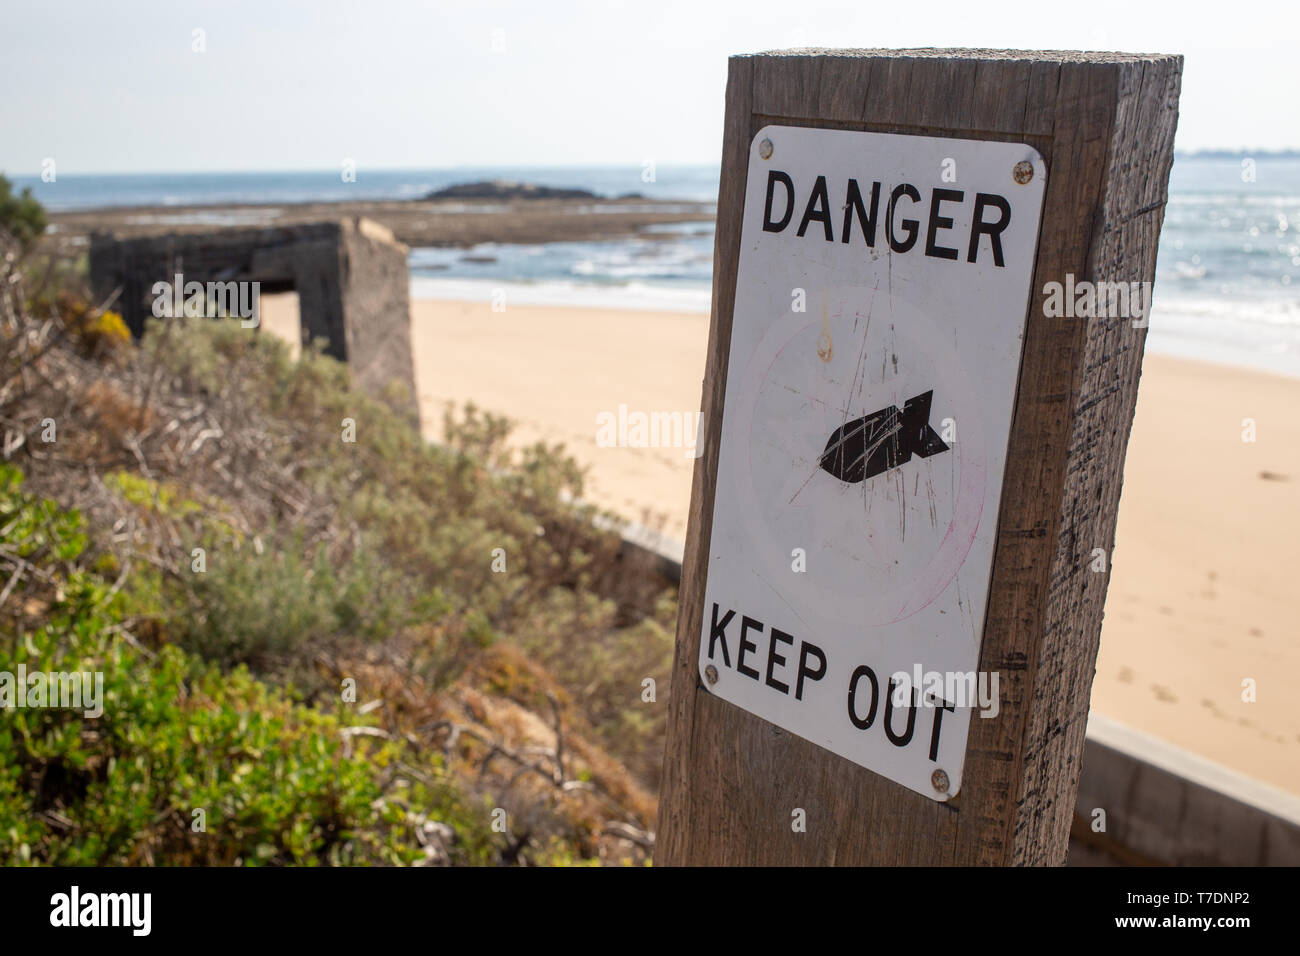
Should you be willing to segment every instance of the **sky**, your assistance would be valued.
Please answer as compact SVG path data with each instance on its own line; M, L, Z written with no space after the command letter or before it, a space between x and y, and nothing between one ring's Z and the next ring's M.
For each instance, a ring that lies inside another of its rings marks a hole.
M783 48L956 46L1031 49L1103 49L1185 54L1177 148L1300 149L1296 44L1300 2L1155 3L1139 0L1020 4L926 0L827 3L816 0L642 0L636 2L343 0L6 0L0 19L0 172L37 175L46 159L55 159L59 174L334 169L351 159L359 169L505 165L626 165L717 162L720 155L727 55Z

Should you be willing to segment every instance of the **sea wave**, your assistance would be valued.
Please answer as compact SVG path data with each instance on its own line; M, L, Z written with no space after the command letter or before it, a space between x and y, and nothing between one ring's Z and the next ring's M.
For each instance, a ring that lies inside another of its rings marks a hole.
M1161 297L1158 290L1152 305L1147 342L1148 350L1209 362L1261 369L1300 378L1300 302L1272 299L1248 300L1206 297Z
M1162 296L1157 286L1152 307L1153 322L1157 316L1165 316L1182 321L1204 322L1217 327L1241 323L1294 330L1300 336L1300 299L1272 298L1234 298L1218 296Z

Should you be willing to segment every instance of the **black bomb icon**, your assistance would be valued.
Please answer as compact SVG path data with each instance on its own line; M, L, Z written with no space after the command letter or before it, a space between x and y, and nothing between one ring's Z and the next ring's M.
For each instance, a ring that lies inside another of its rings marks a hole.
M858 483L908 462L914 454L924 459L950 449L929 424L933 389L907 400L901 410L894 405L844 424L830 435L820 460L820 468L845 483Z

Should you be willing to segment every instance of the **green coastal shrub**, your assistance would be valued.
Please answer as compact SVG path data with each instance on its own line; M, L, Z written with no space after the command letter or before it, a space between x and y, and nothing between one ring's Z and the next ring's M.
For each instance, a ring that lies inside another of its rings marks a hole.
M10 233L24 250L30 248L45 230L47 220L44 208L32 195L30 187L24 188L21 193L15 194L11 182L4 175L0 175L0 227Z
M345 723L365 724L362 718L320 713L255 680L243 667L224 673L169 645L154 653L134 644L122 630L124 597L97 575L76 565L86 541L79 516L23 493L18 469L0 463L0 548L39 567L48 586L39 622L28 629L19 610L0 619L0 673L56 671L102 673L101 716L88 717L83 710L7 705L0 716L0 864L117 865L142 863L244 865L411 863L428 858L415 832L419 821L438 821L452 826L451 862L491 863L499 852L485 811L457 789L434 761L399 779L393 772L411 758L395 743L358 735L345 742Z
M408 625L419 612L434 613L436 601L420 602L419 608L404 601L393 574L368 553L355 554L336 566L322 546L309 552L290 534L275 551L256 552L251 546L206 552L207 569L189 582L187 612L174 620L175 637L189 649L225 667L245 663L256 669L269 669L273 663L344 636L368 640L382 639Z
M319 648L347 641L382 641L404 629L428 626L459 635L473 622L473 644L509 640L551 670L580 700L601 742L651 784L658 778L665 707L648 712L640 697L644 677L655 676L666 689L671 665L676 594L663 590L635 608L619 595L618 536L592 527L593 508L574 506L582 493L583 471L560 447L540 445L510 450L508 421L472 406L444 415L442 443L430 444L403 413L350 386L346 366L310 350L296 363L273 337L252 334L234 321L186 320L150 326L142 346L148 362L156 361L182 389L241 403L241 415L275 426L264 452L313 493L329 500L334 524L349 529L347 548L308 546L292 527L268 528L262 536L265 553L255 555L246 540L234 551L230 540L210 542L206 574L182 576L187 595L172 615L172 625L184 646L220 664L246 663L258 673L288 674L310 691L311 662ZM341 422L355 422L354 442L342 440Z

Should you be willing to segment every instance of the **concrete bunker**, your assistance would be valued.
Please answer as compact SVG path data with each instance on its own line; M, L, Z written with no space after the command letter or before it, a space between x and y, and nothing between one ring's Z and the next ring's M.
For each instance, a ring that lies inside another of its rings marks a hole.
M302 344L323 338L325 353L347 364L357 385L374 394L396 380L410 390L410 413L417 414L410 324L407 250L386 227L363 217L336 221L127 238L99 232L91 237L89 264L91 285L101 301L120 288L117 306L134 337L140 337L154 311L155 283L173 283L178 275L187 283L259 283L261 294L296 293Z

